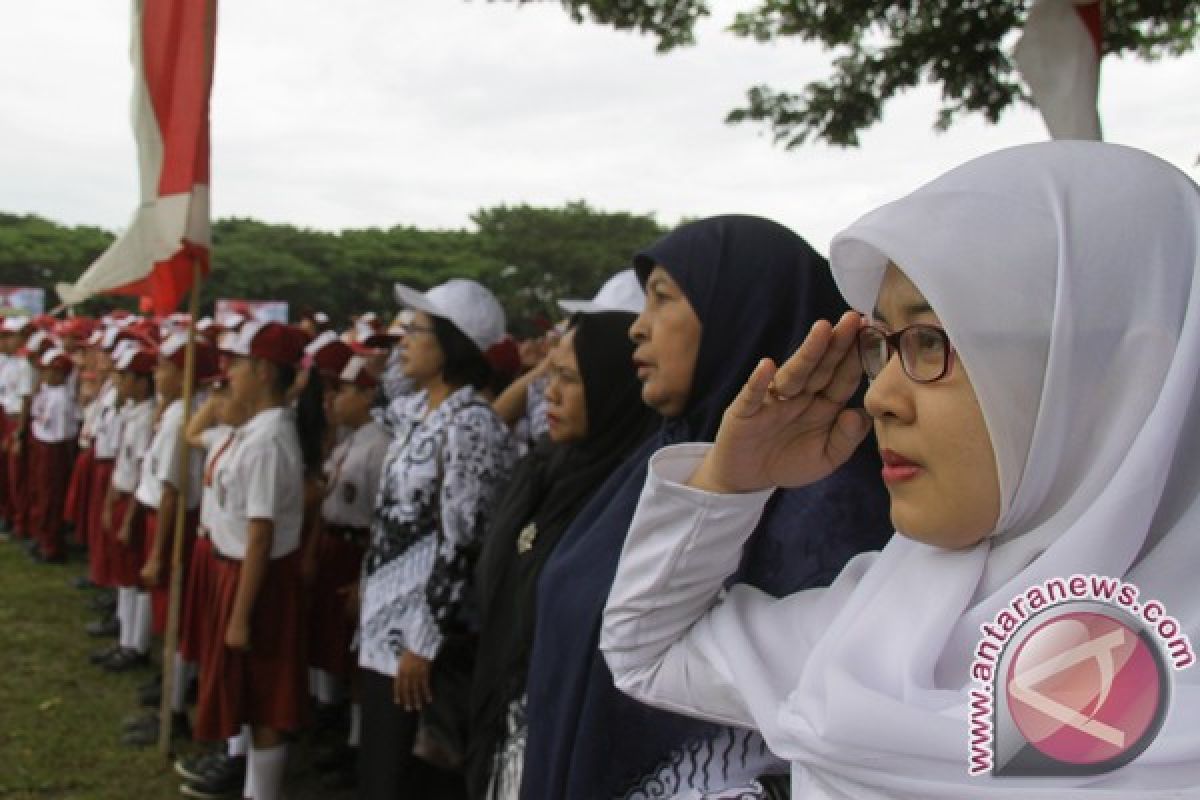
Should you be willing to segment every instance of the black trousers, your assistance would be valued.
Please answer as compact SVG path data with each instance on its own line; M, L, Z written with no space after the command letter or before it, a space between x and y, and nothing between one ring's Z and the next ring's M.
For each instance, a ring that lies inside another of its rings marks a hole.
M407 712L393 701L394 678L368 669L359 669L361 700L361 734L358 760L359 780L357 797L363 800L398 800L404 796L417 797L409 791L414 788L411 781L414 757L412 753L420 717L419 712Z

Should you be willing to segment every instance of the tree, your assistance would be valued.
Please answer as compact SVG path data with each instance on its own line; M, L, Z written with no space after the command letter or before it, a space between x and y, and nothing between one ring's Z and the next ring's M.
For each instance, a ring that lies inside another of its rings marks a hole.
M304 309L326 311L340 326L353 314L371 310L390 316L396 309L392 288L398 281L423 290L456 277L476 279L493 290L507 310L515 331L536 316L558 317L557 298L591 296L605 279L627 263L632 253L664 232L651 215L595 211L581 201L559 208L504 206L482 209L472 217L479 230L424 230L409 226L327 232L240 218L218 220L213 224L212 271L201 292L201 312L210 313L216 298L288 301L293 318ZM0 213L0 284L44 288L49 308L57 305L56 282L73 282L113 241L113 234L90 226L66 227L36 216ZM100 295L76 309L78 313L95 315L115 307L135 309L136 299Z
M662 235L664 231L651 215L596 211L582 201L575 201L562 208L537 208L526 205L493 207L476 212L471 218L478 228L481 250L504 267L486 280L517 323L541 317L557 318L561 313L556 304L557 299L568 297L591 297L607 278L628 265L634 252Z
M1032 0L760 0L755 9L737 14L730 28L734 34L769 43L790 37L818 42L834 53L833 72L826 80L810 82L799 91L781 91L761 84L748 90L746 106L728 112L728 123L754 122L767 126L777 142L791 150L814 138L837 146L858 146L858 133L880 120L885 102L904 90L928 81L941 86L943 102L934 126L943 131L963 114L978 113L994 124L1013 104L1030 102L1008 53L1013 39L1024 23ZM1106 54L1132 53L1147 59L1181 55L1193 48L1200 25L1200 4L1194 0L1104 0L1104 48ZM707 0L561 0L573 18L656 35L660 52L694 43L694 24L709 13Z

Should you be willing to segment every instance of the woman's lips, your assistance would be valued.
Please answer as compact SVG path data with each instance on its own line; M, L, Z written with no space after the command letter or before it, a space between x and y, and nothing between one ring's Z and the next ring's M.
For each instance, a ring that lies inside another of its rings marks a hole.
M922 470L921 466L893 450L883 449L880 454L883 462L882 475L884 482L890 484L908 481L918 476Z
M650 370L652 368L650 364L644 361L634 358L633 360L633 364L635 368L635 372L639 379L643 378Z

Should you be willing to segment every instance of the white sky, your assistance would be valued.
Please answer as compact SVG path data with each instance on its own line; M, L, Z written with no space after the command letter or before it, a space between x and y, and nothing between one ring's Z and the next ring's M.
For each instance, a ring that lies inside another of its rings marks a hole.
M581 197L600 209L656 213L661 222L725 212L755 213L778 219L825 251L831 236L861 214L979 153L1046 137L1039 118L1031 109L1011 110L997 127L971 117L944 134L932 132L937 90L925 87L892 102L856 151L813 145L787 153L752 125L725 126L724 113L741 103L746 88L759 83L794 89L827 74L830 56L813 44L759 45L721 30L751 0L714 0L714 16L698 30L699 45L660 57L652 39L593 25L575 26L555 2L528 4L452 0L222 0L212 117L214 217L241 216L328 230L372 226L464 227L478 207L520 202L555 206ZM129 120L129 3L115 0L5 0L0 5L0 211L37 213L63 223L122 228L136 204L136 162ZM1153 152L1198 177L1195 160L1200 151L1200 53L1154 63L1106 60L1102 69L1101 110L1107 139Z

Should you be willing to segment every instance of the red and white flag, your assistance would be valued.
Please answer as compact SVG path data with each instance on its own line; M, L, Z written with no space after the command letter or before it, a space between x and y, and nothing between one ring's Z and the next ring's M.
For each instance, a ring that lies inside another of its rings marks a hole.
M1097 104L1100 61L1103 54L1102 43L1103 12L1101 0L1035 0L1027 19L1024 31L1015 48L1014 57L1018 70L1028 85L1052 138L1101 140L1102 136Z
M95 294L121 294L149 297L159 314L174 310L192 285L193 263L208 271L211 240L209 206L209 106L213 74L217 0L133 0L132 60L134 69L133 123L139 159L140 203L129 226L74 284L58 284L57 289L65 304L76 304Z

